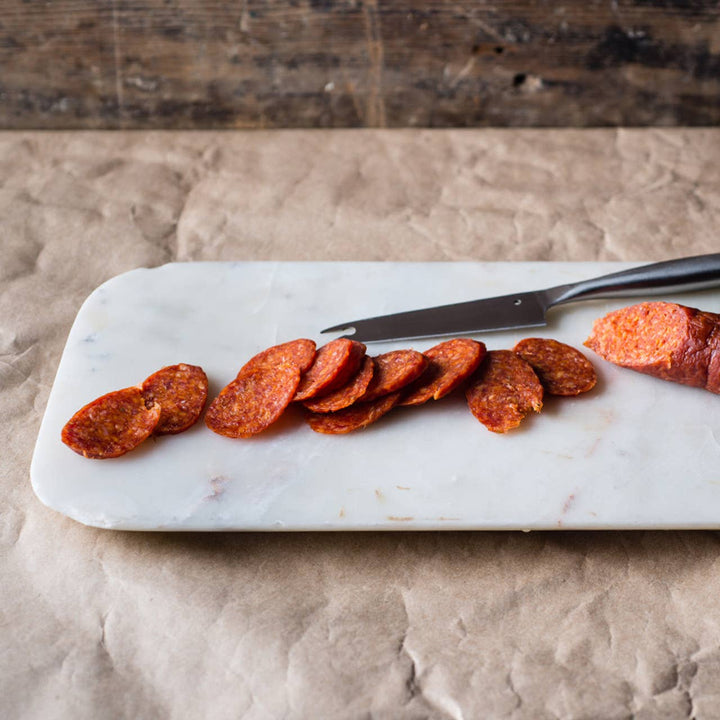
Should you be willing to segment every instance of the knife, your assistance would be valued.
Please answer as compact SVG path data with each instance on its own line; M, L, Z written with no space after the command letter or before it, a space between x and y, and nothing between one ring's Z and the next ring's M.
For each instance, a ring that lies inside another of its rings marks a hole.
M659 294L667 290L677 292L707 288L720 285L720 252L684 258L641 266L627 270L577 282L544 289L458 303L344 322L322 330L323 333L354 329L354 332L341 336L364 342L404 339L543 326L547 324L546 314L550 307L587 299Z

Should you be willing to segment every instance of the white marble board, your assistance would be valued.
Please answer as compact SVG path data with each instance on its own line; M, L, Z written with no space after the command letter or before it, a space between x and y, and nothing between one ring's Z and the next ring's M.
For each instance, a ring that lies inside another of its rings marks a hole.
M345 320L573 282L630 267L630 263L237 263L179 263L129 272L105 283L85 301L71 329L41 426L31 468L32 486L42 503L86 525L129 530L316 530L720 528L720 397L616 368L586 351L599 372L598 388L582 397L548 399L543 413L529 417L519 429L503 436L489 432L471 416L461 395L417 408L399 408L368 429L340 437L312 433L295 407L268 432L249 440L232 440L211 433L202 421L181 435L153 438L122 458L100 461L79 457L60 442L60 429L77 409L104 393L138 383L160 367L181 362L202 365L209 377L212 398L250 356L271 345L300 337L326 342L319 330ZM475 335L491 349L511 347L522 336L549 336L581 348L595 318L639 298L579 302L551 311L548 327ZM662 297L720 313L720 289ZM429 348L436 339L369 344L372 354L400 347Z

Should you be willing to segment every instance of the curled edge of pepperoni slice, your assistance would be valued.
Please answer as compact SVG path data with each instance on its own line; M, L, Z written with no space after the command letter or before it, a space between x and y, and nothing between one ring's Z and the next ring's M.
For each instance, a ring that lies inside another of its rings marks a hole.
M212 402L205 417L205 422L209 429L218 434L233 438L249 438L261 432L277 421L293 398L300 380L300 371L297 365L291 362L286 362L275 365L261 364L244 368L233 381L226 386Z
M157 403L147 402L140 388L136 386L111 392L96 399L76 412L61 430L61 441L75 452L89 459L107 459L121 456L134 449L150 436L158 424L161 414L161 406Z
M359 369L367 347L362 343L345 338L337 338L318 349L313 363L307 371L303 374L297 391L294 400L301 401L324 395L345 384Z
M292 364L299 368L300 373L306 372L312 365L316 355L316 342L305 338L301 338L273 346L256 354L242 367L239 374L245 370L263 365Z
M421 405L431 399L438 400L454 390L477 369L486 353L486 347L484 343L467 338L455 338L438 344L423 353L428 360L428 364L424 372L407 389L399 404L405 406Z
M331 413L307 413L306 421L313 431L324 434L345 434L366 427L375 422L397 405L401 395L399 391L394 393L388 394L369 402L358 402L337 412Z
M597 379L594 367L586 356L576 348L553 339L545 338L525 338L516 344L512 350L532 366L546 393L562 396L574 396L589 391L596 385Z
M359 400L364 403L373 400L401 389L419 377L426 368L428 361L421 352L409 349L386 352L374 358L375 366L375 373L365 393Z
M543 388L539 379L530 365L511 350L495 350L488 352L476 375L466 390L466 398L472 414L491 431L497 433L504 433L517 427L530 411L540 412L543 404Z
M165 367L149 376L142 384L141 389L146 402L157 402L161 409L160 421L153 432L158 435L182 433L196 423L206 403L208 391L208 379L201 367L182 363Z
M303 402L304 407L315 413L323 413L336 412L350 406L365 393L374 373L375 365L371 357L365 356L359 370L346 384L326 395Z

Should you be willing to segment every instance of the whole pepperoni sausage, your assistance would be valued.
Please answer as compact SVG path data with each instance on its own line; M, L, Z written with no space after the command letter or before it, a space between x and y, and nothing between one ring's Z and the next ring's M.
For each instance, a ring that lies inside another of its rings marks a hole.
M225 387L209 406L205 419L206 425L215 433L233 438L248 438L265 430L280 417L295 395L300 379L300 369L293 363L285 362L276 365L262 364L244 366L233 381Z
M374 358L375 364L375 371L372 379L365 393L359 400L363 401L370 401L399 390L413 381L421 375L428 363L427 359L419 352L410 349L390 351Z
M485 344L466 338L458 338L443 342L423 352L428 361L425 371L407 388L400 403L402 405L419 405L431 399L438 400L451 392L456 388L477 369L486 352Z
M709 337L707 342L709 349L709 360L705 389L716 394L720 394L720 317Z
M365 354L366 346L359 342L344 338L339 338L329 342L318 350L313 363L307 371L303 374L297 391L294 400L300 401L324 395L346 383L358 370Z
M498 433L504 433L518 426L526 415L533 410L538 412L542 409L543 389L537 376L530 365L511 350L495 350L488 352L476 375L472 380L466 391L466 396L469 407L474 416L491 431Z
M351 405L365 393L374 373L374 360L370 357L365 355L362 365L358 371L346 384L330 393L321 397L308 400L303 403L308 410L318 413L336 412Z
M130 387L106 394L94 400L76 412L61 430L61 441L75 452L87 458L102 459L119 457L130 451L147 439L157 426L161 416L160 404L146 401L140 387Z
M161 409L160 421L154 431L155 434L175 434L185 431L197 421L206 402L208 391L208 379L201 367L181 363L163 368L150 376L142 383L141 390L146 402L157 402Z
M387 394L368 402L357 402L342 410L332 413L308 413L306 417L307 422L313 431L326 434L345 434L358 429L363 428L375 422L397 405L400 398L400 392Z
M585 345L609 362L662 379L686 385L703 388L720 394L720 315L681 305L659 301L641 303L612 312L595 322Z
M527 338L518 342L513 349L516 353L532 366L546 392L553 395L572 396L587 392L595 386L597 379L594 368L585 355L575 348L555 340L546 338Z

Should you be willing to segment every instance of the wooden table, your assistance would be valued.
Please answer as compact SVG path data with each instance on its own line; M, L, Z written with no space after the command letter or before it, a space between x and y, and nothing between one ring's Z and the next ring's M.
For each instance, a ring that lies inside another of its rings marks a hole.
M720 9L715 2L667 3L621 0L605 3L572 0L559 4L522 0L489 5L475 2L347 1L244 0L234 3L193 0L119 0L40 3L6 0L0 8L0 128L176 128L579 126L716 125L720 120Z

